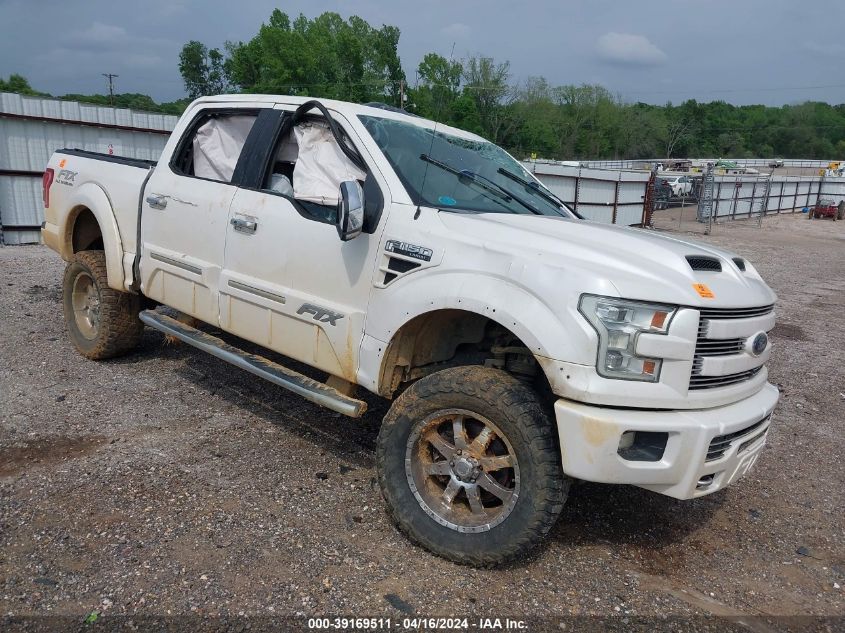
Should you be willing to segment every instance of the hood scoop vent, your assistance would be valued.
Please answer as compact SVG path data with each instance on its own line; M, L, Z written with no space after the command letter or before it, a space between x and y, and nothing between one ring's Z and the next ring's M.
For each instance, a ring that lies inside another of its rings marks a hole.
M714 257L694 255L688 255L686 258L692 270L698 271L721 272L722 268L720 260Z

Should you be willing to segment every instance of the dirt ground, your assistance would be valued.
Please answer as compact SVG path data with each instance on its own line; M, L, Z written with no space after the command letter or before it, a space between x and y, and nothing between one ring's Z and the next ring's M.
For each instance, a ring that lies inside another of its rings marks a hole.
M373 399L370 413L358 422L326 411L184 345L165 345L161 335L148 329L137 352L112 362L89 362L74 352L65 334L60 303L61 260L45 247L0 247L0 617L61 615L80 625L92 611L107 616L386 616L396 620L414 615L527 618L541 628L579 628L568 616L601 616L603 626L675 622L676 631L729 625L740 630L841 630L845 623L845 332L845 222L812 221L800 215L767 218L761 229L747 223L719 227L711 236L694 236L747 256L779 294L770 379L783 389L767 446L753 471L735 486L699 500L682 502L632 487L577 484L547 544L531 557L499 570L478 570L447 563L410 544L389 522L376 483L372 451L384 405ZM812 616L832 619L794 620L784 616ZM704 616L736 616L716 623Z

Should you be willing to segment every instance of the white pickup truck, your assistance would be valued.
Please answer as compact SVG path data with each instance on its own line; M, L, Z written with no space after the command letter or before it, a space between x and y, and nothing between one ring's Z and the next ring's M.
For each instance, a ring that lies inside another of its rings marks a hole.
M399 527L417 543L456 562L489 566L520 555L546 535L559 515L572 479L635 485L679 499L692 499L724 488L751 469L764 444L779 391L766 381L775 295L748 261L731 253L645 230L584 222L502 149L474 135L382 106L280 96L235 95L202 98L189 105L157 164L76 150L55 152L44 173L44 241L67 261L62 304L70 338L80 353L97 361L131 351L146 324L337 412L356 418L366 410L355 389L362 388L393 401L377 442L377 467L384 498ZM312 367L320 381L236 346L242 339Z

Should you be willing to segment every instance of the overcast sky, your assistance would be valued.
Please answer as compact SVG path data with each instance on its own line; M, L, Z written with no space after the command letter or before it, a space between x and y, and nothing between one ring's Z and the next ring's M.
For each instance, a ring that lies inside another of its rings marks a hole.
M0 75L24 74L35 88L54 94L106 92L104 73L117 73L116 91L145 93L162 102L185 96L177 65L182 44L196 38L211 47L221 47L225 40L249 40L276 6L292 16L302 12L311 19L324 11L336 11L344 17L357 14L375 26L390 24L401 28L400 55L411 84L421 57L432 50L448 57L454 44L455 58L479 53L510 62L514 82L539 74L554 84L600 83L629 101L679 102L689 98L775 105L812 100L845 103L845 0L544 0L515 2L511 0L376 0L268 2L263 0L84 0L0 0Z

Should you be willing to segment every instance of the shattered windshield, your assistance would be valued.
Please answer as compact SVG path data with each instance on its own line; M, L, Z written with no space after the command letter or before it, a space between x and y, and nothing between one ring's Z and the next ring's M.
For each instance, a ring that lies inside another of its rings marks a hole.
M404 121L364 115L360 115L360 119L389 161L416 204L444 209L467 211L546 215L572 217L564 205L549 190L538 184L522 165L497 146L486 141L463 138Z

